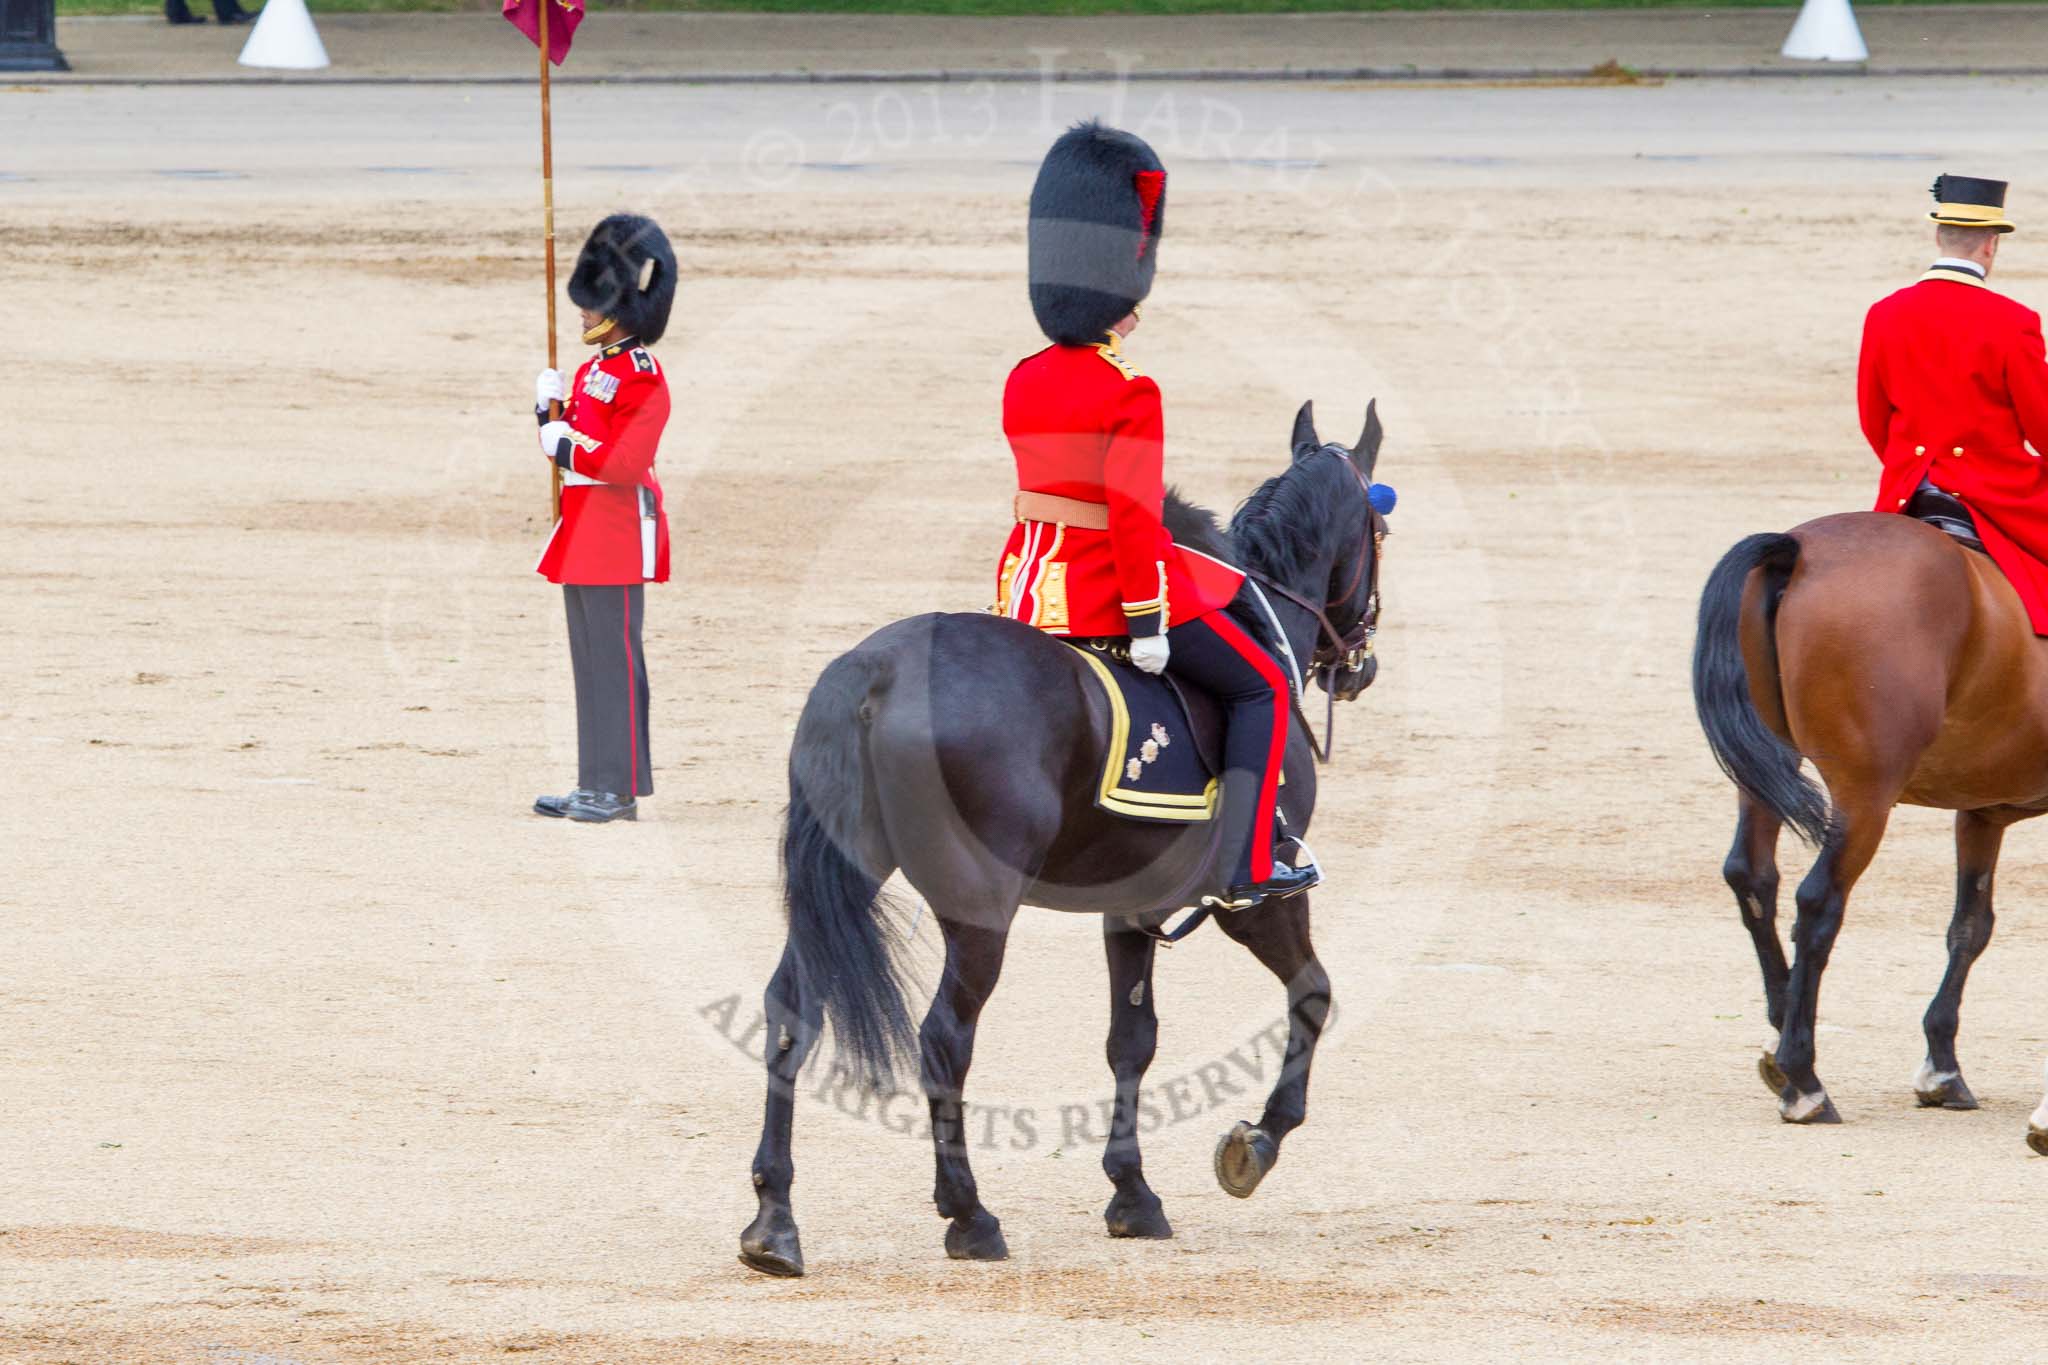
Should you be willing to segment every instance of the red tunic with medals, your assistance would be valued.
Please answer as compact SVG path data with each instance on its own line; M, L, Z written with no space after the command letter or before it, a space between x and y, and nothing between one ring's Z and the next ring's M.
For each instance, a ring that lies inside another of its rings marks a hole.
M1175 543L1163 524L1163 425L1159 387L1128 364L1113 333L1094 346L1050 346L1019 363L1010 374L1004 394L1003 425L1015 458L1018 489L1107 506L1107 530L1028 520L1018 520L1005 547L998 575L997 611L1051 633L1080 636L1148 636L1215 611L1231 601L1244 577L1235 567Z
M669 535L654 465L660 438L670 412L670 396L659 364L646 350L630 339L603 348L576 372L563 418L571 428L570 451L564 462L561 514L535 568L552 583L591 586L668 581L670 570Z
M2048 449L2048 367L2039 314L1989 288L1973 274L1944 265L1872 306L1865 322L1857 392L1862 429L1883 465L1876 512L1899 513L1924 478L1968 504L1986 548L2022 599L2037 634L2048 634L2048 470L2039 452Z

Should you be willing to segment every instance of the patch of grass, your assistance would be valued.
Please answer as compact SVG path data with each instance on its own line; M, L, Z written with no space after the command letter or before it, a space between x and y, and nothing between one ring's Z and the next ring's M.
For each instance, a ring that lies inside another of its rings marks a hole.
M989 16L1033 16L1247 14L1414 11L1795 8L1800 0L1720 0L1711 6L1699 0L612 0L601 8L632 12L736 12ZM315 13L493 13L500 8L492 0L312 0ZM59 16L160 14L160 0L56 0ZM1859 0L1862 7L1978 3L1982 0ZM2037 0L1992 0L1996 3L2027 4ZM195 13L211 12L203 1L195 5Z

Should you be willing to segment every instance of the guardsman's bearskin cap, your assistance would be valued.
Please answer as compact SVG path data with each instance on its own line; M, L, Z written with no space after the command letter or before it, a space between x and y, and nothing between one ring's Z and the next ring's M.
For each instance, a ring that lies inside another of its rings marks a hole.
M1047 152L1031 194L1029 212L1029 292L1034 313L1043 332L1057 344L1094 344L1149 294L1155 272L1158 241L1163 231L1166 171L1151 147L1135 135L1090 120L1065 132Z
M1930 190L1938 206L1928 215L1935 221L1946 225L1995 229L2001 233L2014 231L2016 227L2005 215L2004 205L2008 182L1944 174L1937 176Z
M596 310L613 319L623 330L647 346L658 342L666 329L676 289L677 262L671 245L660 227L648 217L622 213L608 216L595 227L580 253L567 286L568 297L579 307Z

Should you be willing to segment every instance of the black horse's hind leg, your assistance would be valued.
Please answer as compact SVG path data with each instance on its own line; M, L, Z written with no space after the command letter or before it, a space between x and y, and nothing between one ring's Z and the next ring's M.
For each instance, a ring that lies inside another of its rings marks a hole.
M1116 1188L1104 1216L1111 1237L1166 1238L1173 1234L1160 1201L1144 1178L1136 1125L1139 1085L1156 1052L1157 1018L1151 979L1157 940L1114 919L1105 919L1105 950L1108 958L1111 1014L1106 1053L1115 1081L1115 1103L1102 1168Z
M767 1092L764 1127L751 1172L758 1199L758 1214L742 1235L741 1261L754 1269L775 1275L796 1276L804 1273L799 1237L790 1201L793 1167L791 1147L796 1077L822 1029L822 1005L804 989L793 949L787 947L765 993Z
M1241 1122L1219 1141L1214 1160L1216 1177L1225 1192L1240 1198L1248 1197L1276 1162L1283 1139L1304 1120L1311 1061L1331 1005L1330 981L1310 944L1309 896L1302 895L1218 917L1226 933L1246 947L1287 986L1289 1031L1282 1067L1257 1127Z
M969 1161L963 1109L964 1086L971 1061L977 1019L1000 974L1010 923L1017 905L1014 901L994 920L982 916L969 923L941 918L947 952L944 970L935 998L920 1031L922 1079L928 1098L936 1160L935 1203L940 1214L952 1221L945 1238L946 1253L955 1259L1002 1260L1009 1254L997 1218L982 1205Z
M1923 1019L1929 1052L1913 1082L1921 1106L1971 1110L1979 1104L1960 1074L1954 1047L1965 984L1972 966L1993 935L1993 881L2006 823L1975 812L1961 811L1956 816L1957 882L1955 909L1947 935L1948 965L1937 992Z
M1758 1063L1759 1074L1774 1095L1782 1092L1788 1083L1775 1061L1777 1038L1784 1026L1785 988L1789 972L1776 921L1780 877L1775 854L1782 822L1774 812L1744 794L1739 794L1737 831L1723 868L1724 878L1735 895L1742 920L1751 935L1762 976L1768 1021L1773 1034Z

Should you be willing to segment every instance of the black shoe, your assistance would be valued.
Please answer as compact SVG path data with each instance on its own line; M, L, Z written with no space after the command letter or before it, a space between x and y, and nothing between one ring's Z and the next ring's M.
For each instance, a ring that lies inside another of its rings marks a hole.
M603 792L581 792L572 794L563 813L574 822L601 823L616 820L637 821L637 807L634 799Z
M167 5L165 12L166 21L173 25L203 24L203 19L191 13L185 4L179 3L175 5Z
M532 808L536 814L558 818L566 815L568 807L577 800L592 797L595 793L587 789L577 788L564 795L544 795L536 798Z
M1268 900L1285 899L1308 891L1320 884L1320 869L1312 860L1304 867L1294 867L1276 861L1271 874L1266 881L1256 884L1243 884L1231 887L1216 903L1219 908L1236 911L1249 908Z
M240 9L239 6L234 6L223 12L216 7L216 23L225 26L246 24L253 21L256 17L254 13Z

